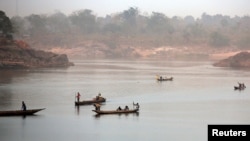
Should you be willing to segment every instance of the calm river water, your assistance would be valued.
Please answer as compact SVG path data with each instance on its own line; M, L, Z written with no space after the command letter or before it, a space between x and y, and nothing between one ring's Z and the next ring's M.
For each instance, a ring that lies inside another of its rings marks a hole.
M210 62L176 62L154 61L122 61L100 60L91 60L87 61L75 60L75 66L65 69L52 68L44 69L16 70L0 70L0 110L15 110L21 108L21 102L25 101L27 108L47 108L39 112L35 116L17 117L0 117L0 141L76 141L80 140L93 141L167 141L207 141L207 124L250 124L250 88L247 87L250 85L250 70L239 70L213 67ZM78 108L74 106L75 96L78 91L82 94L81 99L92 99L100 92L102 96L107 98L107 102L100 108L110 110L115 109L119 106L124 107L127 105L132 109L132 103L136 102L140 103L140 110L139 114L120 115L109 115L97 116L92 110L95 108L91 105L87 106L82 106ZM160 82L156 82L156 74L167 76L174 76L174 81ZM232 88L239 82L244 82L247 88L242 91L236 91Z

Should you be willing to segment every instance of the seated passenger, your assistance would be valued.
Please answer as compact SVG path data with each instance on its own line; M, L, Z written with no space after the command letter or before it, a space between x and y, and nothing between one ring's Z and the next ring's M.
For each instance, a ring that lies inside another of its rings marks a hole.
M124 110L129 110L129 107L126 105Z
M117 108L117 111L121 111L122 110L120 106Z
M101 98L101 93L100 93L96 96L96 100L101 100L102 96Z

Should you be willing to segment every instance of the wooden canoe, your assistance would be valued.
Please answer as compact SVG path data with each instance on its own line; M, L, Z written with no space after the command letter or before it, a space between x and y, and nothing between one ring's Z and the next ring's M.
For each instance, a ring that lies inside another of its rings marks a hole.
M244 90L246 88L244 87L234 86L234 90Z
M19 110L5 111L0 111L0 116L22 116L31 115L35 114L35 113L45 109L46 108L43 108L39 109L30 109L23 111L24 110Z
M135 113L139 112L139 109L134 109L130 110L105 110L107 111L103 110L92 110L92 111L97 113L98 114L122 114Z
M157 78L158 81L172 81L173 79L173 77L169 77L171 78Z
M96 103L101 103L106 102L106 99L101 97L101 98L98 99L98 101L95 97L93 100L79 101L80 102L75 101L75 105L77 106L82 105L88 105Z

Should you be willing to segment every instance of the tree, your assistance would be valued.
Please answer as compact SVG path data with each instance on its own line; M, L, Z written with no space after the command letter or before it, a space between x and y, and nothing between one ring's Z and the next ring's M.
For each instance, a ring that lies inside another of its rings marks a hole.
M92 10L86 9L85 10L81 10L73 13L74 14L71 14L69 18L72 23L73 24L83 33L93 33L96 29L97 25L96 27L96 16L92 14Z
M51 15L47 18L47 22L46 24L49 29L51 33L61 33L66 34L64 33L69 33L70 24L69 20L66 15L58 11L57 12Z
M27 17L28 22L29 20L30 25L29 28L31 29L29 29L32 35L35 36L33 35L38 35L47 34L46 23L46 17L44 16L33 14Z
M136 19L138 15L139 11L138 12L138 8L136 8L130 7L129 9L124 11L122 14L123 20L124 18L124 23L129 25L130 26L136 26Z
M152 31L157 33L160 32L164 32L166 23L167 21L165 15L161 13L155 12L153 12L152 15L148 21L148 28L152 30Z
M5 12L1 11L0 12L0 35L9 39L13 39L12 35L13 31L12 24L9 18L9 17L6 16Z
M11 18L12 28L13 26L13 31L15 34L15 36L21 36L25 34L25 21L22 17L18 16L15 16Z
M184 21L188 24L195 24L195 20L193 16L186 16L184 19Z
M121 17L120 18L122 22L122 24L123 32L127 34L131 34L129 35L136 33L137 31L137 19L139 12L138 8L135 8L131 7L127 10L125 10L117 17Z

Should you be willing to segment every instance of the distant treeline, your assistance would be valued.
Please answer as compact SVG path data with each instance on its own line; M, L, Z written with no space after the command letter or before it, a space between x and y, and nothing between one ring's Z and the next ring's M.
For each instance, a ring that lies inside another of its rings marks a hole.
M33 14L26 17L19 17L17 16L10 18L14 31L15 38L28 38L35 42L38 44L57 46L67 46L73 43L78 43L85 40L90 40L104 42L111 47L116 47L117 44L126 44L152 47L163 46L183 46L202 45L214 47L224 47L231 46L243 49L250 48L250 18L248 15L241 17L238 16L232 17L219 14L215 15L210 15L203 13L200 18L195 18L192 16L180 17L176 16L172 17L167 17L165 14L157 12L153 12L149 15L142 14L138 8L131 7L129 9L103 17L97 17L92 10L87 9L74 12L68 16L60 12L49 15L37 15Z

